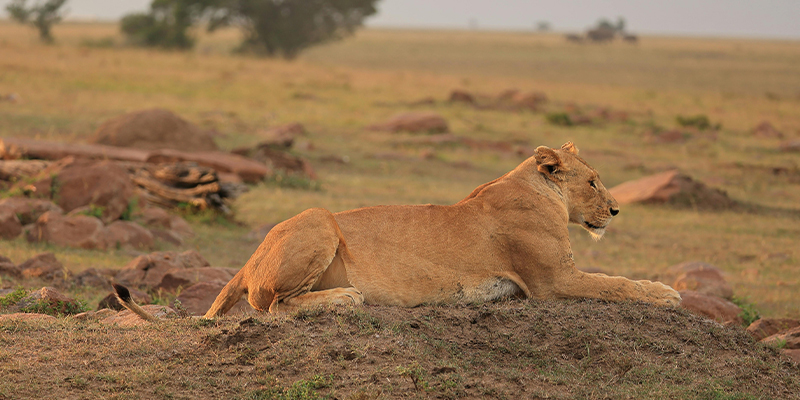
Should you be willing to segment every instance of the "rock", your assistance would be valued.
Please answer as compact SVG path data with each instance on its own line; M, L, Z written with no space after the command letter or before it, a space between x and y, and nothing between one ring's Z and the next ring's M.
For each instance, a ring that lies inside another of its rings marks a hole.
M754 136L761 138L771 139L774 138L783 138L783 133L777 130L770 122L766 121L762 121L752 131Z
M199 152L184 152L176 150L166 149L151 152L147 158L147 162L152 163L171 163L188 161L197 163L199 165L212 168L218 172L227 173L235 173L244 181L250 183L255 183L260 181L265 177L273 172L265 165L256 161L234 154L222 152L207 151Z
M74 314L82 308L80 303L73 299L59 292L55 288L49 287L44 287L39 290L31 293L16 304L15 308L20 309L33 306L44 307L48 309L48 314Z
M133 222L127 221L116 221L106 227L107 232L106 241L110 248L118 247L131 247L135 249L152 249L154 246L154 236L150 231L139 225Z
M36 223L27 233L27 240L31 242L47 242L62 246L90 249L107 249L107 232L101 220L85 215L65 216L51 212L47 212L38 219Z
M149 231L155 239L175 246L179 246L183 245L184 241L182 236L176 232L170 230L154 229L150 229Z
M11 197L6 199L0 200L0 215L3 210L9 210L19 218L19 222L24 226L34 222L44 213L50 211L58 213L63 213L62 208L48 200L43 199L20 197Z
M796 152L800 151L800 140L790 140L784 142L780 144L780 150L786 152Z
M292 123L284 125L271 128L259 134L265 138L258 146L261 147L270 147L278 149L290 149L298 136L302 136L306 134L306 130L302 124L298 123Z
M104 308L97 311L89 311L77 314L72 317L76 319L85 321L92 320L97 320L104 319L110 316L118 314L114 309Z
M609 122L625 122L629 120L628 112L618 110L614 110L604 107L598 109L593 113L593 117Z
M181 307L187 310L190 315L204 315L208 310L227 282L213 281L211 282L199 282L183 290L176 299L181 302ZM241 300L226 315L256 314L258 312L250 306L247 301Z
M271 229L275 227L277 224L272 223L268 223L262 225L255 229L249 232L245 237L248 240L262 242Z
M682 174L675 170L661 173L626 182L614 187L609 190L619 204L644 203L667 203L679 206L687 206L708 209L728 209L736 206L736 202L730 199L724 191L707 187L701 182L695 181L690 177Z
M194 233L190 225L182 218L172 214L161 208L150 207L143 210L139 216L142 223L146 226L152 228L162 228L166 230L170 230L186 236L193 236Z
M547 103L547 97L544 93L538 92L530 92L528 93L517 93L512 96L512 101L517 107L531 110L532 111L538 111L541 105Z
M747 332L751 334L756 341L759 341L765 338L782 332L795 327L800 326L800 320L784 318L762 318L755 321L746 328Z
M173 252L155 252L150 254L137 257L129 263L119 272L115 278L119 283L127 286L144 287L152 288L160 284L166 274L176 269L195 268L210 267L209 263L199 254L192 250L181 253Z
M149 322L144 320L137 315L128 310L124 310L109 316L99 321L100 323L108 325L117 325L122 327L139 326L148 324ZM145 305L141 308L158 318L165 318L174 316L178 316L175 310L169 307L160 305Z
M449 98L449 102L453 103L458 102L469 104L475 104L475 97L470 93L466 91L457 89L452 91Z
M194 268L186 269L182 268L172 270L165 274L160 283L154 288L169 291L174 291L181 287L186 288L198 282L211 281L217 281L228 282L236 273L224 268L204 267L199 268Z
M0 208L0 239L10 240L20 236L23 230L19 218L10 209Z
M739 315L742 310L732 302L721 298L693 291L681 291L680 293L682 300L681 307L695 313L706 317L721 323L732 323L741 324L742 320Z
M678 291L688 290L719 297L730 300L733 296L733 289L727 281L722 271L713 265L697 261L686 262L670 267L667 271L667 275L673 277L672 282L665 282Z
M281 170L287 173L294 174L302 174L312 179L317 179L315 171L309 162L303 158L288 153L284 151L278 150L268 146L259 145L257 148L248 150L245 154L249 157L265 164L273 170Z
M57 319L50 315L34 313L12 313L10 314L6 314L0 315L0 322L5 321L56 321Z
M108 309L119 311L125 309L119 302L114 292L111 292L98 303L97 310ZM142 305L148 304L152 302L151 297L146 293L131 287L127 287L133 299L137 304Z
M89 268L74 276L72 280L73 284L78 287L96 287L100 288L111 289L111 280L117 272L116 270L106 269L99 270L95 268Z
M53 253L40 253L32 258L18 265L22 277L27 278L37 278L47 280L62 280L66 278L68 273L64 268L61 262L58 261Z
M796 326L787 330L767 337L761 340L762 343L772 346L783 344L783 349L800 349L800 326Z
M204 132L200 128L168 110L156 108L127 113L105 121L97 130L91 142L97 144L153 150L160 149L174 149L184 151L214 151L218 149L211 136Z
M21 269L17 266L9 259L3 256L0 256L0 276L4 275L9 276L15 278L21 278Z
M117 220L128 208L134 194L135 189L126 170L114 162L106 161L77 160L61 169L57 177L57 189L53 195L60 207L67 212L82 206L91 206L101 208L102 212L100 218L105 224Z
M800 349L781 349L781 354L789 358L794 362L798 364L800 364Z
M371 130L395 132L404 131L414 133L441 133L448 132L449 130L446 120L438 114L431 112L410 112L397 115L382 124L377 124L367 127Z

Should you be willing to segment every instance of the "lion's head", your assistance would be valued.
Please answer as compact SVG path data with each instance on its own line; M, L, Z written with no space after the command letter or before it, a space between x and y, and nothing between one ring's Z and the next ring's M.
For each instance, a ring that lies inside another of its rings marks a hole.
M583 159L578 156L578 149L572 142L568 142L559 149L554 149L543 146L538 147L535 152L535 157L538 169L545 177L559 186L568 206L569 221L580 225L590 232L595 239L599 239L604 233L613 216L619 213L618 203L608 191L600 180L597 171L587 164Z

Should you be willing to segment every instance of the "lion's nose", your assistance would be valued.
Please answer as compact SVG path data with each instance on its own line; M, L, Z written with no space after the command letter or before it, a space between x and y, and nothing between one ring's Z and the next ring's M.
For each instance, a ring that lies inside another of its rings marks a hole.
M614 208L610 208L610 212L612 216L616 216L619 212L620 211L617 207L616 209Z

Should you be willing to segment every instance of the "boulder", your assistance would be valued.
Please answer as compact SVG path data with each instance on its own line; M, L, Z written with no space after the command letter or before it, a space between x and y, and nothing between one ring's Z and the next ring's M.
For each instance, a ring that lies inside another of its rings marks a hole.
M227 282L220 281L213 281L209 282L199 282L185 289L177 296L176 301L180 302L182 308L188 311L190 315L201 316L205 314L221 291ZM240 300L226 315L258 314L258 312L250 306L248 302L244 300Z
M197 151L214 151L219 149L211 137L200 128L168 110L155 108L128 113L107 120L98 128L91 142L96 144L152 150L161 149L173 149L192 152Z
M173 270L180 269L209 267L209 264L200 254L193 250L190 250L182 253L172 252L155 252L150 254L137 257L125 266L115 277L116 281L126 286L143 287L153 288L160 284L165 275Z
M12 197L6 199L0 200L0 213L4 210L9 210L18 217L20 222L23 226L33 223L43 214L47 212L63 213L62 208L48 200L36 198L16 197Z
M41 307L47 307L49 314L74 314L81 309L81 304L75 300L59 292L55 288L49 287L44 287L39 290L31 293L26 297L19 301L14 308L21 310L25 308L37 305Z
M117 272L117 270L89 268L74 276L72 280L73 284L78 287L86 287L86 286L111 289L111 280Z
M34 313L12 313L0 315L0 322L5 321L56 321L57 319L50 315Z
M18 267L23 278L37 278L47 280L61 280L65 279L68 273L64 268L61 262L58 261L53 253L47 253L39 254L17 266Z
M128 310L124 310L100 320L99 322L106 325L115 325L123 327L139 326L149 324L149 322L144 320L137 315ZM169 307L160 305L145 305L141 308L158 318L165 318L177 316L175 310Z
M781 354L787 357L793 361L795 363L800 364L800 349L781 349Z
M165 210L160 208L150 207L144 209L139 216L141 222L146 226L150 228L159 228L172 231L185 236L193 236L194 233L191 227L184 219L179 216L171 214Z
M27 240L31 242L45 242L63 246L90 249L105 249L107 245L107 231L100 219L85 215L64 216L50 211L41 216L27 233Z
M730 323L741 324L743 319L739 316L742 311L737 305L727 300L717 297L693 291L681 291L680 293L682 300L681 307L695 313L706 317L721 323Z
M268 145L260 144L256 148L250 149L240 149L234 150L234 153L242 155L265 164L272 170L280 170L292 174L302 174L307 176L311 179L317 179L315 171L309 162L302 157L296 156Z
M102 212L100 217L105 224L118 219L127 210L135 192L134 186L130 179L127 171L116 163L109 161L76 160L76 161L64 167L58 174L56 180L56 190L52 190L54 198L60 207L67 212L83 206L91 206L100 208Z
M368 129L372 130L394 132L400 132L402 131L414 133L443 133L449 131L448 125L445 119L441 116L433 112L410 112L397 115L391 118L386 122L369 126Z
M20 236L23 230L22 225L17 215L8 209L0 208L0 239L10 240Z
M669 268L666 272L666 276L672 278L665 281L677 291L689 290L723 298L730 300L733 296L733 289L727 281L722 271L713 265L697 261L691 261L675 265Z
M790 140L788 141L782 142L779 147L781 151L788 152L799 152L800 150L800 140Z
M787 330L767 337L761 340L762 343L773 346L782 345L784 349L800 349L800 325Z
M204 267L199 268L192 268L188 269L182 268L171 270L164 276L159 284L154 288L169 291L174 291L181 287L186 288L198 282L211 281L218 281L227 282L236 274L226 268Z
M114 292L111 292L98 303L97 310L108 309L119 311L125 309L119 302ZM146 293L134 288L128 287L130 293L132 298L137 304L142 305L148 304L152 302L151 297Z
M783 137L783 133L776 129L769 121L763 121L754 128L752 132L755 137L770 139Z
M116 221L106 227L107 234L106 239L108 246L112 248L117 247L131 247L135 249L152 249L154 246L154 236L150 231L139 225L133 222L127 221Z
M0 276L4 275L9 276L15 278L21 278L21 271L19 267L14 264L11 260L4 256L0 256Z
M680 206L689 206L707 209L728 209L736 206L736 202L730 199L725 192L717 189L710 188L686 175L679 173L676 169L626 182L614 187L609 190L619 204L644 203L648 204L661 203L667 203Z
M782 332L792 328L800 326L800 320L784 318L762 318L755 321L747 327L747 331L757 342L765 338Z
M470 93L466 91L457 89L452 91L449 98L449 102L454 103L458 102L462 103L471 104L475 104L475 97Z

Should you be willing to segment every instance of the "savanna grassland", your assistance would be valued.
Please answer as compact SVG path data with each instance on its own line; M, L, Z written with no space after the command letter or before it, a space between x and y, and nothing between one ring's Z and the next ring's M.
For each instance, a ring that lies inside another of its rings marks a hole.
M195 248L215 266L241 267L259 243L243 238L248 231L265 223L277 223L311 206L337 211L378 204L452 204L469 194L474 187L502 175L525 159L515 154L457 146L407 145L410 135L370 131L364 128L402 111L432 110L447 118L452 133L469 138L556 147L571 139L585 159L597 169L607 187L673 167L752 206L751 211L644 205L625 205L602 241L594 242L582 229L571 229L576 265L634 278L655 278L670 265L691 260L710 262L725 271L739 301L752 304L763 316L800 318L800 155L778 151L779 139L755 138L750 130L764 119L792 138L800 138L800 45L797 41L643 37L638 44L581 45L568 43L559 35L505 32L365 30L345 41L311 49L292 62L230 55L238 40L233 30L200 36L196 50L186 53L126 48L115 24L62 24L54 28L55 46L40 45L32 28L0 22L0 95L18 93L20 103L0 102L0 137L27 137L74 142L86 141L103 120L133 110L163 106L216 133L216 142L225 149L257 144L265 128L300 121L309 132L292 151L310 160L319 175L319 188L311 189L265 183L254 186L234 203L235 221L188 218L196 234L184 248ZM286 377L268 368L237 342L223 347L229 353L195 356L188 350L199 343L216 343L231 330L246 329L223 320L208 337L195 322L171 322L164 340L146 327L140 337L126 329L113 336L138 343L132 347L88 351L87 359L104 360L110 351L126 355L89 365L101 369L86 377L77 372L51 384L64 388L66 398L96 397L120 392L132 397L141 386L151 390L141 397L207 397L226 384L244 385L218 396L271 398L238 381L257 373L263 386L277 377L331 390L326 368L317 380L296 367ZM740 384L744 372L732 367L725 379L701 385L679 370L676 359L594 358L568 354L569 363L537 366L548 376L537 395L561 398L643 398L660 392L676 398L782 398L784 391L750 391ZM542 113L481 109L445 101L453 88L493 96L508 88L546 93L554 110L571 104L627 111L631 120L587 126L562 127L549 124ZM43 251L51 251L74 273L91 267L120 268L135 255L123 249L106 252L61 248L18 240L0 242L0 253L19 263ZM419 390L420 378L442 390L430 393L447 397L515 397L505 385L486 393L469 390L474 376L448 383L452 370L421 378L417 363L396 367L389 363L381 374L399 375L404 385ZM714 135L697 135L684 143L654 144L646 134L655 127L675 128L677 115L705 114L722 128ZM82 329L70 320L60 322L38 348L46 364L64 353L79 359L66 337L89 335L89 343L114 332L94 324ZM433 348L423 351L427 358L451 351L417 335L409 339L402 317L383 317L387 320L345 335L387 336ZM301 321L328 318L333 330L349 330L340 321L382 319L356 311L325 311L288 320L303 327L293 343L302 343L306 335L340 335L313 331ZM187 378L184 386L166 385L172 371L202 361L202 372L227 375L202 381ZM498 350L469 365L480 370L497 354L543 357L550 352L544 344L536 349ZM743 338L704 326L698 318L695 333L727 340L720 350L739 346ZM0 342L14 343L18 352L29 333L51 330L34 324L0 336ZM114 369L143 354L152 365L139 365L134 378L118 375ZM681 311L643 311L640 321L690 317ZM72 292L93 305L107 293ZM331 358L344 368L349 354L333 348ZM10 390L26 383L15 380L14 386L0 387L0 398L16 398ZM421 309L412 317L430 322L437 310ZM782 369L766 359L755 368L772 373ZM769 382L797 388L797 383L775 374ZM490 306L490 313L507 316L506 304ZM389 342L354 351L357 359ZM707 374L722 367L714 361L700 365ZM578 303L572 322L590 314ZM189 341L176 346L176 332L187 333ZM438 100L431 105L410 105L428 96ZM319 357L297 347L296 357ZM368 377L359 377L370 388L380 387ZM599 359L605 371L591 376ZM585 351L604 342L593 337ZM147 340L157 340L156 349L145 349ZM642 376L622 378L631 368ZM0 361L14 359L9 352L0 354ZM462 362L471 356L459 353L454 362ZM587 379L595 384L569 388ZM637 391L636 382L654 385ZM653 338L638 343L656 347ZM663 387L653 383L669 375ZM87 393L94 384L106 389ZM569 336L586 328L578 324ZM670 348L652 354L674 354ZM424 371L451 365L425 366ZM705 352L700 342L694 354ZM244 365L249 373L230 365Z

